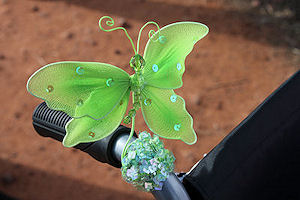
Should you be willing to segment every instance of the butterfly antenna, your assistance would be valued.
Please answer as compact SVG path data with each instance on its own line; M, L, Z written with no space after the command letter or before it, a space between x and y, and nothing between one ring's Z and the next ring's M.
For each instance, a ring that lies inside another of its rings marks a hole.
M111 17L107 16L104 16L99 19L99 25L100 29L106 32L109 32L117 30L122 30L124 31L132 46L135 54L137 54L137 52L135 48L134 44L126 29L123 27L116 27L111 29L107 29L103 28L102 23L103 20L106 19L107 19L106 23L105 24L110 27L113 26L114 26L114 21Z
M144 28L148 25L152 24L156 26L158 30L158 37L154 40L154 36L156 32L154 30L150 30L148 34L149 39L153 40L153 41L157 41L160 36L160 28L158 24L156 22L150 21L143 25L139 32L137 43L137 54L139 51L139 46L141 34Z

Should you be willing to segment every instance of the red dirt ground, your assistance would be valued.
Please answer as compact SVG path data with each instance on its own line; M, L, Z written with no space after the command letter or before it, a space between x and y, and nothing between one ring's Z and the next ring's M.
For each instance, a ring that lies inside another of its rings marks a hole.
M1 118L0 135L0 190L12 196L23 199L152 199L152 195L137 191L121 179L119 170L105 164L98 163L86 154L76 150L65 148L58 142L38 136L33 129L31 117L34 108L41 101L26 93L26 81L32 73L45 64L58 61L69 60L107 62L121 67L128 72L132 73L128 65L132 52L129 42L121 31L106 33L98 30L98 19L104 15L111 15L119 25L125 23L130 24L129 33L136 39L139 29L145 21L156 20L161 26L177 21L189 20L202 22L210 26L210 34L198 43L186 61L186 71L184 77L184 86L176 92L186 99L187 109L194 118L194 127L198 135L198 141L195 145L189 146L179 141L165 141L166 145L176 155L176 171L188 171L204 154L208 152L275 89L300 67L299 51L291 51L285 43L285 36L277 24L265 24L254 14L222 8L217 2L208 4L203 1L189 1L185 2L177 0L145 0L101 1L93 0L87 1L55 0L51 1L41 0L32 1L2 0L0 4L0 92L0 114ZM142 118L138 114L137 130L148 130ZM148 34L144 34L141 46L145 45Z

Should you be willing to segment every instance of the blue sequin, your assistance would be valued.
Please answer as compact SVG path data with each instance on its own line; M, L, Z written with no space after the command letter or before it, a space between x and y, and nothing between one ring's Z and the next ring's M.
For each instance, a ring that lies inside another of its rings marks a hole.
M157 187L153 188L156 190L162 190L163 182L159 182Z
M134 151L130 151L128 154L128 159L134 159L136 155L136 152Z
M179 72L182 68L182 67L180 63L177 63L177 69Z
M166 177L168 174L168 173L164 168L161 170L161 174Z
M145 189L151 190L152 188L152 183L149 183L145 182Z
M128 169L126 175L132 179L133 180L137 179L138 177L138 172L133 165L132 167Z
M145 105L148 106L146 105L151 105L151 99L145 99L144 102Z
M139 134L139 138L143 139L151 137L150 136L150 134L144 131Z
M76 72L79 76L80 75L84 74L84 69L82 67L78 67L76 68Z
M153 63L152 70L155 72L159 71L158 70L158 65L154 64Z
M168 177L170 172L174 171L174 164L175 158L171 152L164 148L163 144L155 134L152 138L150 133L145 132L141 132L136 140L127 148L127 152L122 160L122 176L127 182L132 184L139 189L146 191L161 190L164 182Z
M179 131L181 127L181 124L178 123L174 125L174 129L175 131Z
M112 78L108 78L106 81L106 85L109 87L111 87L114 83L113 79Z
M166 41L166 37L165 36L161 36L158 38L159 42L159 43L164 44Z
M170 99L172 103L173 101L173 103L177 101L177 95L171 95Z
M150 173L155 173L157 169L157 167L155 166L149 166L149 169Z

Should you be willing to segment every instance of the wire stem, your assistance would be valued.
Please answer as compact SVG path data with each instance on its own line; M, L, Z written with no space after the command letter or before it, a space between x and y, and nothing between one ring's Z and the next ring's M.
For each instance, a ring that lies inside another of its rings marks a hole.
M127 148L130 146L128 145L132 137L133 137L135 125L135 117L136 116L132 117L132 125L131 129L130 134L123 150L121 157L121 163L127 151Z
M125 155L127 151L127 148L131 145L128 145L130 141L133 136L135 127L135 115L133 115L132 118L131 122L132 124L130 134L128 138L124 148L121 155L121 162L122 162ZM134 99L135 94L133 91L132 95L132 99L133 103L134 106L135 101L135 97Z

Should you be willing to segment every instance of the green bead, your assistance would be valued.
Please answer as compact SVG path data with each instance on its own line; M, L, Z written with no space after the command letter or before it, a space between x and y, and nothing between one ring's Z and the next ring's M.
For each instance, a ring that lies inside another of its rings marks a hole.
M123 122L126 124L130 124L131 122L131 117L127 116L125 116Z
M141 108L140 103L135 102L133 105L134 110L139 110L140 106Z
M136 115L136 111L134 109L130 109L132 110L129 110L128 115L129 116L132 118L133 117Z
M51 85L48 85L47 89L46 87L46 92L51 93L54 89L55 88Z
M83 100L81 99L80 98L77 102L77 106L82 106L83 104Z

